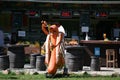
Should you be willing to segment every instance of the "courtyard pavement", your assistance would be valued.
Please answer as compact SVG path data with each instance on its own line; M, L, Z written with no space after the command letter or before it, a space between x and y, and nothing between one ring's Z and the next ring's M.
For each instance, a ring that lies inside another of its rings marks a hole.
M82 74L86 72L89 74L93 75L97 75L108 76L115 74L120 75L120 68L110 68L104 67L100 67L100 71L91 71L89 66L83 66L83 70L74 72L70 71L69 70L69 74L73 74L71 73L78 74ZM40 74L44 74L47 72L45 71L40 71L35 68L31 68L30 64L25 64L24 68L19 69L15 69L15 68L10 70L15 71L24 71L24 72L32 74L32 73L36 72ZM57 74L58 73L61 73L62 71L63 70L58 70Z

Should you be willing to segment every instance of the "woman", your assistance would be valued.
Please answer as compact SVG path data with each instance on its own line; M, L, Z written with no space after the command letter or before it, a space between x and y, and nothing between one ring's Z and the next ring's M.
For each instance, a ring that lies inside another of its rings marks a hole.
M55 25L51 25L50 28L50 32L47 36L45 44L46 44L46 55L45 62L47 66L47 74L51 74L54 75L56 73L57 69L63 67L64 63L64 60L62 52L64 50L61 50L62 40L61 38L63 37L61 35L63 34L58 31L58 27Z

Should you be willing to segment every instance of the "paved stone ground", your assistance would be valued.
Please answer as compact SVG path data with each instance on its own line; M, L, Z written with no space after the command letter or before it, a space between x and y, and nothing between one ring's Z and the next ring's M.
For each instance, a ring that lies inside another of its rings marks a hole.
M100 71L91 71L89 66L83 66L83 70L75 72L69 72L71 75L71 73L78 74L82 74L86 72L89 74L94 75L99 75L106 76L115 74L120 75L120 68L112 68L102 67L101 66ZM37 71L37 69L33 68L30 67L30 64L27 64L23 67L25 68L19 69L10 69L13 71L17 71L15 72L20 71L18 72L22 71L20 72L24 71L24 72L32 74L32 73L36 72L40 74L44 74L47 72L45 71ZM59 72L62 73L62 70L58 70L58 74Z
M112 68L102 67L101 66L100 71L92 71L91 72L90 67L86 66L84 66L82 71L76 72L72 72L75 73L79 74L80 72L80 74L84 72L87 72L89 74L96 75L100 75L104 76L116 74L120 74L120 68Z

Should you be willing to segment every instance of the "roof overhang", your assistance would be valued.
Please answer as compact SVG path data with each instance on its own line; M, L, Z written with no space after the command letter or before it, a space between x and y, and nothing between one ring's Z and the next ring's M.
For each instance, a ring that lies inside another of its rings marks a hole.
M108 0L104 1L94 1L96 0L90 1L86 1L80 0L82 1L78 0L74 0L76 1L70 0L0 0L3 1L11 1L24 2L39 2L43 3L41 2L46 3L67 3L80 4L120 4L120 1L106 1Z

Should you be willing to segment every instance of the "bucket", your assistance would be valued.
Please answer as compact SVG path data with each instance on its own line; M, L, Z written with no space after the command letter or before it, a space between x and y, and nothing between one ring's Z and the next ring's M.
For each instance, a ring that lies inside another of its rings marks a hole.
M10 65L10 68L24 68L25 60L24 47L20 46L18 46L14 47L16 46L8 48L8 52Z
M84 50L80 49L72 49L72 46L71 49L67 50L66 54L65 55L65 62L67 67L69 71L77 71L82 70L84 62L83 57L84 59Z
M36 69L40 71L45 71L46 69L45 60L45 56L37 56L36 63Z
M31 68L36 68L36 57L41 55L40 54L40 53L36 54L31 54L30 57L30 64Z
M99 57L95 56L91 56L91 71L100 71L100 64Z
M0 55L0 70L4 70L9 68L9 56L7 55Z

